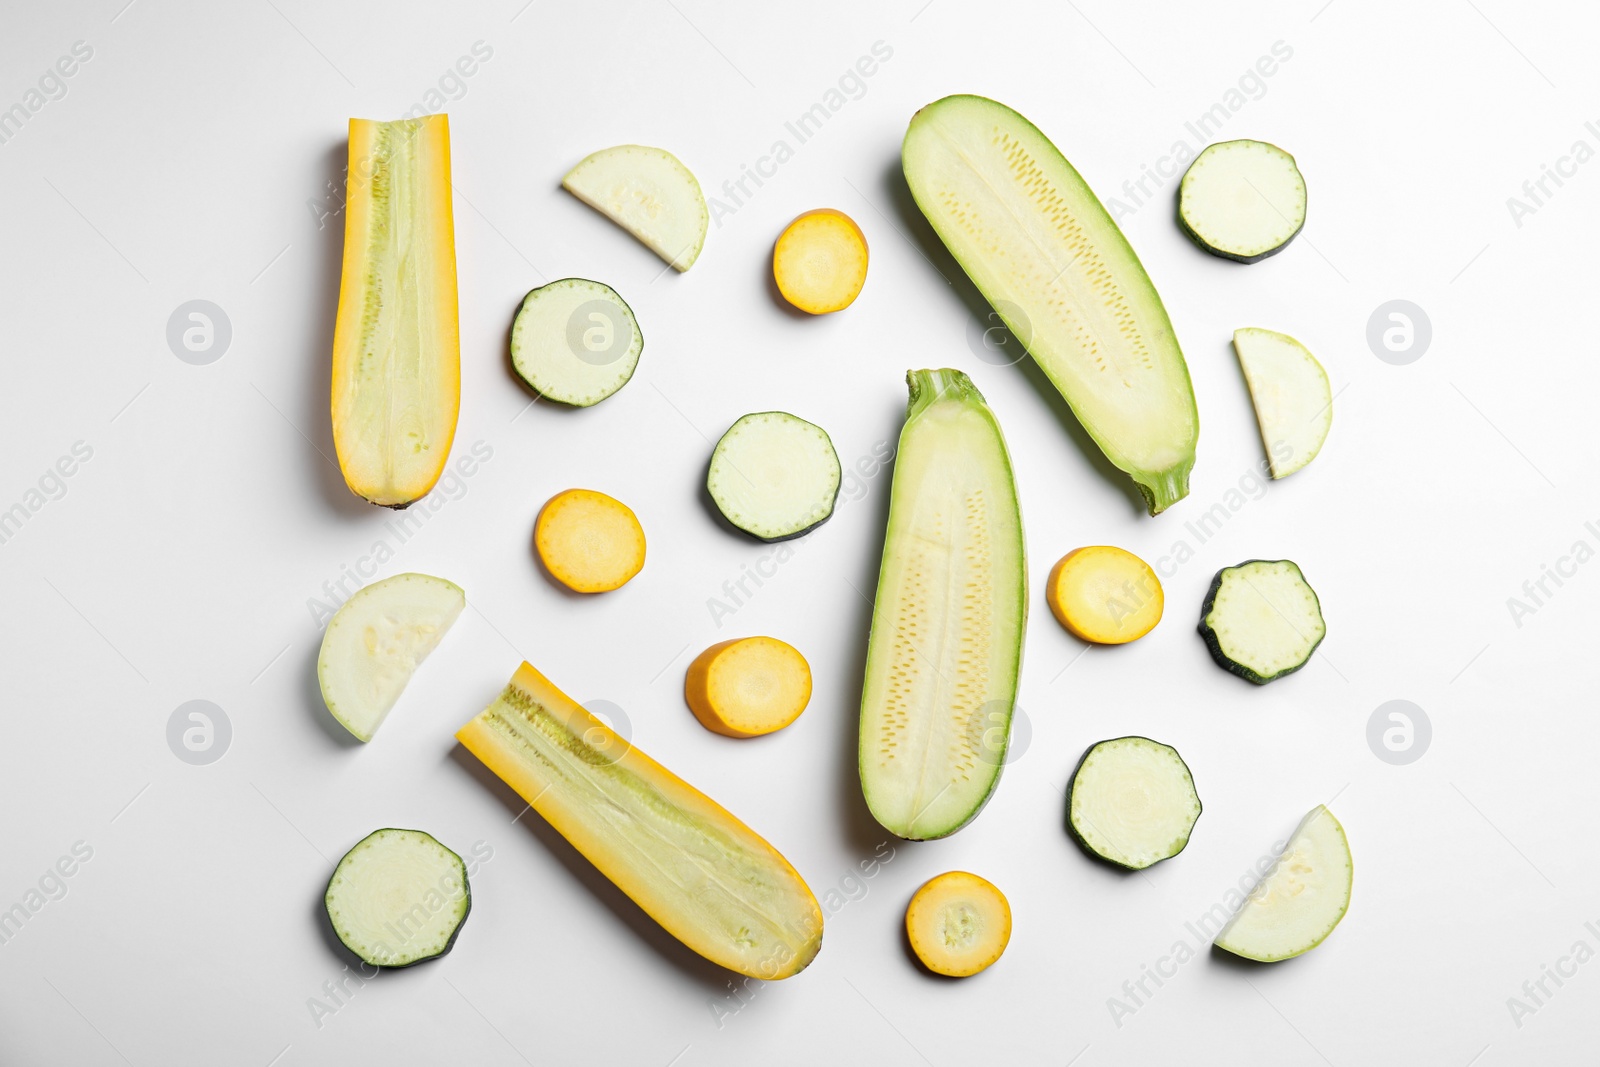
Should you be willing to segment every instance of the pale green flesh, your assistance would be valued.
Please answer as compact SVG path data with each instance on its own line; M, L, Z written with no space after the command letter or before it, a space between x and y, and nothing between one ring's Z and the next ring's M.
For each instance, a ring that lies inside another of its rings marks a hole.
M577 407L591 406L619 391L631 379L642 351L643 337L631 310L615 291L602 283L576 278L555 281L528 293L515 320L510 344L513 365L518 375L539 394L551 400Z
M903 145L903 168L915 200L956 260L1053 382L1112 463L1136 480L1153 515L1186 495L1198 432L1198 417L1186 364L1163 304L1126 239L1083 180L1043 134L1010 108L978 96L953 96L928 105L914 116Z
M1258 328L1236 329L1233 343L1248 386L1274 479L1283 478L1303 468L1318 455L1331 426L1333 395L1326 371L1303 344L1288 335Z
M1218 649L1232 663L1251 672L1264 682L1305 664L1327 631L1318 599L1295 563L1285 561L1253 561L1222 570L1220 583L1204 620Z
M340 941L366 963L399 968L447 952L471 905L466 869L460 857L427 834L416 830L384 829L375 832L354 846L337 865L325 893L325 907Z
M333 716L359 740L370 741L418 667L441 640L465 606L464 592L455 584L426 574L406 573L365 586L342 605L327 625L318 659L318 679L324 702Z
M859 744L859 768L867 804L883 827L907 839L938 838L957 831L977 814L995 788L1004 761L1019 672L1027 602L1022 525L1009 457L997 421L966 375L950 370L911 372L912 401L899 443L864 682Z
M1174 748L1142 737L1125 737L1098 743L1087 753L1076 772L1071 787L1070 816L1074 832L1089 849L1106 860L1130 869L1142 869L1177 854L1185 847L1202 809L1189 769Z
M699 256L707 233L709 214L701 189L692 172L671 153L659 148L635 145L621 145L593 153L574 167L563 179L564 188L626 230L679 272L688 270Z
M1284 851L1215 940L1215 945L1238 956L1269 963L1298 956L1322 943L1344 917L1349 905L1353 880L1353 865L1346 835L1338 820L1320 804L1303 819Z
M485 721L544 772L551 803L559 805L568 819L581 822L590 841L600 843L588 858L626 891L635 883L647 883L671 914L651 913L672 933L701 951L684 930L715 939L754 972L777 961L810 960L821 945L814 898L787 868L776 864L769 850L751 832L748 843L682 807L620 761L622 753L603 740L602 747L512 685L485 711Z
M841 479L841 466L829 436L820 427L785 412L762 412L741 416L716 444L708 471L707 488L719 510L735 526L764 540L778 540L798 535L826 520L832 514Z

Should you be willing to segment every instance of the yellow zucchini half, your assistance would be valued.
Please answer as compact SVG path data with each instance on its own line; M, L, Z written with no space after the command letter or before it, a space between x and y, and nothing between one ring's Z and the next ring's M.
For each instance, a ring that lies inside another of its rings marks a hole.
M459 331L447 116L436 116L387 122L350 120L344 257L334 342L331 408L334 441L341 469L351 491L372 503L401 509L424 496L442 475L454 436L459 406Z
M807 967L820 947L824 919L816 898L790 862L733 815L620 737L525 662L497 700L457 732L457 739L524 799L586 858L673 936L703 957L741 974L765 980L787 978Z

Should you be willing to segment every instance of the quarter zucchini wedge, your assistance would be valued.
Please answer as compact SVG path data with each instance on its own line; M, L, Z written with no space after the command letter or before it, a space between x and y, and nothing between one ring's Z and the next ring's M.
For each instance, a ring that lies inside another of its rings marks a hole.
M1333 395L1326 371L1304 345L1286 334L1258 328L1245 328L1234 331L1233 344L1247 382L1273 479L1284 478L1308 465L1319 453L1331 427Z
M1186 496L1200 426L1188 369L1163 303L1127 240L1081 176L1041 132L1013 109L983 97L957 94L930 104L914 115L902 147L903 169L914 199L955 259L1066 399L1083 426L1113 464L1133 477L1153 515Z
M353 847L336 866L325 892L325 908L338 939L364 962L377 966L399 968L442 956L451 949L472 907L466 867L461 857L421 830L386 828L375 831Z
M1068 824L1074 836L1087 851L1113 865L1138 871L1182 852L1203 809L1188 767L1173 747L1143 737L1131 736L1099 742L1087 749L1069 785Z
M563 188L626 230L679 272L688 271L702 250L710 217L701 188L691 171L671 153L659 148L636 145L621 145L591 153L563 177Z
M1026 571L1022 525L1010 458L997 420L967 375L954 369L910 371L908 416L900 436L864 678L859 739L859 771L867 805L882 827L905 839L932 839L953 834L976 816L996 788L1005 757L1018 682L1027 609Z
M1353 861L1343 825L1321 804L1306 814L1281 855L1213 941L1216 946L1238 956L1262 962L1275 962L1301 955L1324 942L1348 911L1353 881Z
M437 483L447 461L457 422L460 388L459 333L448 119L443 115L389 122L350 120L344 258L334 339L331 402L333 436L340 467L352 492L375 504L401 509L424 496Z
M447 580L419 573L404 573L362 587L341 606L326 626L316 669L322 697L330 713L356 738L369 742L420 665L439 643L466 605L464 590Z
M643 337L632 311L616 292L601 282L568 277L529 291L514 321L510 343L512 366L519 378L542 397L575 407L589 407L616 393L631 379L643 350Z
M1199 630L1218 666L1256 684L1264 684L1303 668L1325 636L1326 628L1317 596L1294 561L1252 560L1218 570L1203 605Z
M1179 185L1178 216L1182 228L1205 252L1244 263L1253 263L1281 251L1304 227L1307 203L1306 185L1293 156L1270 143L1246 139L1211 144L1194 159Z
M462 744L512 788L615 885L679 941L702 956L740 974L765 980L787 978L806 968L820 947L824 917L815 896L787 860L736 817L624 740L525 662L497 699L455 735Z

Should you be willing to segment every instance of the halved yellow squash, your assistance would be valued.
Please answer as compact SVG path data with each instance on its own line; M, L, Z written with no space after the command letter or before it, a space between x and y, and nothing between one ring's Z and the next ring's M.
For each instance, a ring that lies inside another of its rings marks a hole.
M735 816L641 752L561 691L526 662L496 701L457 732L457 739L513 789L609 879L678 940L703 957L741 974L765 980L787 978L806 968L820 947L824 917L815 896L787 860Z
M331 402L333 435L339 463L350 490L371 503L400 509L423 497L440 478L450 451L459 409L459 332L447 116L392 121L350 120L344 257L334 342Z

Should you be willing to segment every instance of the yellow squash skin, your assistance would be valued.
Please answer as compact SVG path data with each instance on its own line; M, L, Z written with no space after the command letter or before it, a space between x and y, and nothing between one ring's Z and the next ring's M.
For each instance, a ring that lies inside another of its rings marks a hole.
M631 745L525 662L496 701L457 732L457 739L515 791L613 883L678 940L703 957L740 974L765 980L787 978L806 968L820 947L824 918L815 896L786 859L732 814Z
M371 503L401 509L426 495L441 476L450 451L459 410L459 327L447 116L392 121L350 120L344 256L332 362L331 417L339 464L350 490Z

